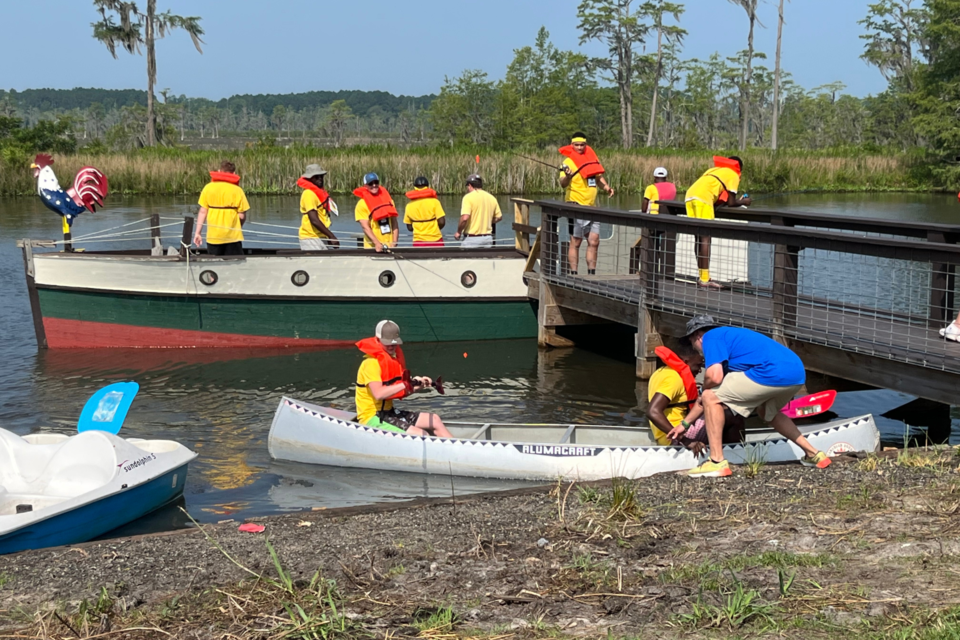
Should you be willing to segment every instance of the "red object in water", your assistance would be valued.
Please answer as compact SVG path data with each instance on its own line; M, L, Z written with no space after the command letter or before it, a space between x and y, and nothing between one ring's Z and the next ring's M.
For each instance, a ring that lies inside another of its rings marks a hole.
M782 412L792 419L803 418L818 415L827 411L833 406L837 393L835 390L830 390L795 399L782 409Z
M242 532L257 533L261 533L265 531L266 526L253 523L246 523L238 526L238 531Z

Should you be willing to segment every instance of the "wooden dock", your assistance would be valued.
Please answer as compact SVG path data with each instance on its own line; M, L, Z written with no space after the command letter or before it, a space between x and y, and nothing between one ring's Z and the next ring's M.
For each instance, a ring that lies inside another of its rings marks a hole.
M960 385L960 344L940 338L938 331L956 317L957 284L955 276L960 257L960 226L878 220L762 210L720 209L714 221L685 218L682 203L662 203L663 215L590 208L590 219L602 223L597 275L570 274L566 255L568 220L584 217L584 207L540 200L541 230L530 257L540 257L539 268L525 274L530 297L539 303L539 338L541 345L566 346L571 342L556 333L558 327L612 322L636 328L637 376L646 380L656 367L654 348L682 336L687 319L704 312L714 316L721 324L746 327L771 335L799 354L808 370L868 386L894 389L941 403L956 404ZM711 270L741 275L720 292L697 287L690 241L697 234L715 238ZM578 271L586 272L583 243Z

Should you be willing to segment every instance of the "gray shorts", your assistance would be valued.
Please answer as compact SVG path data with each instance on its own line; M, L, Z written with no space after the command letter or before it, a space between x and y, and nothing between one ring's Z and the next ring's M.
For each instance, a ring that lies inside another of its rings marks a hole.
M713 390L720 401L734 412L744 417L748 417L755 408L759 416L767 423L771 422L776 416L794 397L803 385L795 385L787 387L773 387L759 384L753 381L742 372L733 372L727 374L720 385Z
M327 250L328 248L324 240L319 238L299 238L300 249L303 251L314 251Z
M581 239L591 234L600 235L600 223L587 220L576 219L571 225L570 234L573 238Z
M472 248L493 247L493 240L492 235L487 235L485 236L468 236L462 240L461 247L466 248Z

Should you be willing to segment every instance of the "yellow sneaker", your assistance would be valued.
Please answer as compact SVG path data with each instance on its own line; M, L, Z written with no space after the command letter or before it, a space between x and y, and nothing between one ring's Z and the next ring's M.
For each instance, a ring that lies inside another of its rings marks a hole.
M823 451L819 451L815 456L804 456L800 461L803 466L821 468L819 469L824 469L830 465L832 461Z
M732 471L727 461L715 462L708 458L708 460L699 466L688 471L687 475L691 477L726 477L732 475Z

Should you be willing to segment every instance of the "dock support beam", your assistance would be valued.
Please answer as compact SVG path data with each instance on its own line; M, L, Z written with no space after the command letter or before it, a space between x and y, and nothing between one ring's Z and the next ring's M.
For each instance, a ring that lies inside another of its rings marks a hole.
M555 314L558 308L552 287L549 283L542 281L539 284L538 329L538 344L542 347L574 347L573 341L556 334L555 322L550 320L551 314Z
M657 368L657 358L655 352L656 347L662 346L663 342L661 337L655 326L652 315L643 305L643 300L641 300L638 317L636 340L636 374L639 379L649 380Z

